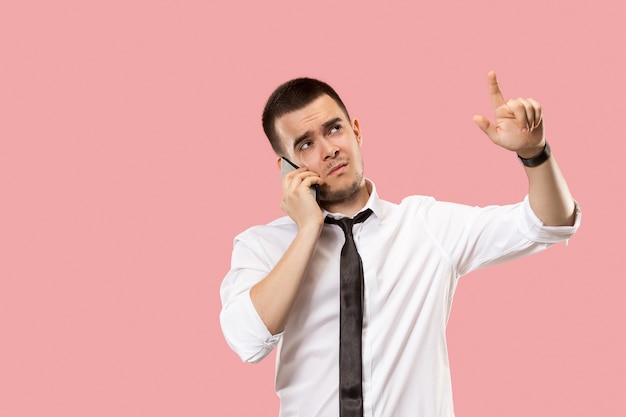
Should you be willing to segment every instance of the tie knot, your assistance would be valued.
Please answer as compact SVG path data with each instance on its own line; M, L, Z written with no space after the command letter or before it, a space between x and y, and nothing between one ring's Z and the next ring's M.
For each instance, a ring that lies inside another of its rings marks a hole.
M343 230L345 234L352 233L352 228L354 224L364 222L372 213L372 209L368 209L358 214L353 218L346 217L339 219L335 219L331 217L326 217L325 222L329 224L335 224L340 226Z

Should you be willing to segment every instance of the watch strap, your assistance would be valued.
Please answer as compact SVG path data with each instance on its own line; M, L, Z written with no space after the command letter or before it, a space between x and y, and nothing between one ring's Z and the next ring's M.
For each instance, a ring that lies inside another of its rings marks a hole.
M546 140L543 150L538 154L530 158L523 158L517 154L519 160L524 166L529 167L535 167L540 165L546 161L551 155L551 151L548 143Z

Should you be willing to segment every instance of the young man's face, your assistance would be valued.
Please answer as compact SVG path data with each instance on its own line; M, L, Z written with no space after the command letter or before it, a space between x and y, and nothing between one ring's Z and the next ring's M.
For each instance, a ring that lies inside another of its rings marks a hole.
M350 121L339 105L329 95L322 95L302 109L288 113L279 118L275 122L276 131L281 143L286 157L298 165L307 167L312 171L319 174L324 181L320 188L320 202L336 202L348 199L357 193L360 187L364 185L363 164L360 148L362 141L358 120L354 119Z

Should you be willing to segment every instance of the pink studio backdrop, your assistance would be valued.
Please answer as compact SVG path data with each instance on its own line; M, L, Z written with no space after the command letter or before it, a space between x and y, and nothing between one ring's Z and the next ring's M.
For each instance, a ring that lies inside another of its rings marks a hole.
M583 226L567 247L559 245L537 256L471 274L460 282L448 330L457 416L623 416L626 367L625 279L621 262L626 254L623 215L625 204L624 133L626 54L623 4L615 0L552 2L548 1L398 2L299 2L121 1L60 1L2 1L0 20L0 417L145 416L277 416L278 402L273 391L274 355L257 365L242 364L225 343L219 327L219 285L229 266L233 237L245 228L283 215L279 208L279 173L260 127L260 113L267 95L281 82L301 74L321 78L335 86L364 130L366 171L384 198L395 202L412 193L470 204L512 203L526 192L525 176L514 156L492 145L470 120L474 113L491 115L485 75L495 68L506 97L531 96L543 103L549 141L584 212Z

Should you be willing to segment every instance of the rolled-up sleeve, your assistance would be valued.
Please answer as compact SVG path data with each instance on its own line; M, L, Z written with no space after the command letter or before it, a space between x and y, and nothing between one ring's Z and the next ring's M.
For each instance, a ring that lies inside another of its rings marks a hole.
M581 219L580 210L577 203L575 222L573 226L545 226L532 210L527 195L522 202L512 205L498 206L472 207L446 203L436 204L437 210L430 210L431 218L438 216L441 227L435 232L456 269L458 275L464 275L474 270L517 259L543 250L556 243L566 241L573 236L579 227Z
M573 226L545 226L533 211L530 205L528 196L526 196L522 204L521 214L519 220L519 226L520 230L529 240L540 243L557 243L562 241L566 241L573 236L579 227L581 219L581 214L579 206L577 202L575 204L575 221Z
M220 323L225 339L233 351L245 362L251 362L255 363L261 360L269 354L279 342L282 334L272 335L259 316L250 299L250 288L265 277L271 268L257 256L250 248L237 238L235 241L231 265L231 269L222 282L220 293L222 304L222 309L220 315Z

